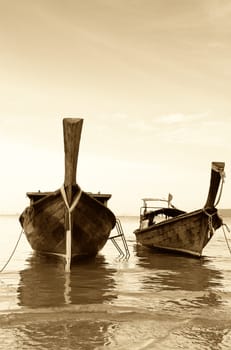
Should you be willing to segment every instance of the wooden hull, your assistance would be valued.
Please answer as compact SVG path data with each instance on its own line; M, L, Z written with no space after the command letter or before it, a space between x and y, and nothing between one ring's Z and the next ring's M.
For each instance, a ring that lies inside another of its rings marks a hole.
M68 225L68 211L64 201L60 190L58 190L42 196L38 193L38 199L31 203L31 205L24 210L19 219L28 241L33 249L40 252L45 253L61 255L65 256L66 252L66 232ZM116 221L114 214L104 205L85 192L82 192L79 200L71 215L72 218L71 257L80 256L94 256L103 248ZM80 189L76 186L77 194Z
M135 232L137 242L149 248L158 248L158 249L197 256L201 256L203 248L204 248L212 237L215 230L219 228L222 224L222 219L218 216L216 208L209 214L213 216L210 216L202 209L178 216L153 225L144 229L137 229Z
M165 208L165 215L170 215L174 217L163 220L157 223L153 222L154 218L159 212L162 213L162 210L150 210L151 207L148 207L146 202L154 199L144 199L144 205L140 211L140 227L134 232L136 236L137 242L147 247L187 254L200 257L202 255L202 251L212 237L214 233L222 224L222 219L218 216L216 206L218 203L221 196L221 191L220 192L217 202L215 202L221 180L222 180L221 190L224 182L224 172L225 162L212 162L211 167L211 176L208 196L204 208L188 213L181 212L179 216L177 212L171 215L174 206L169 207L173 195L169 195L168 200L168 208ZM148 216L148 224L146 221Z

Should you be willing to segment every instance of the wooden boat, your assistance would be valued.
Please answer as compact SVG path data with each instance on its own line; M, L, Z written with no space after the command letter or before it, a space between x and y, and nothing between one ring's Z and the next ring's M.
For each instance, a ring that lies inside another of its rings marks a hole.
M214 233L222 224L222 220L218 214L216 207L220 198L224 180L224 168L225 164L222 162L212 162L210 185L208 196L205 206L201 209L187 213L174 207L171 203L172 195L170 194L167 200L161 200L167 203L164 207L149 206L150 201L155 201L159 199L147 198L143 199L144 204L140 209L140 227L133 232L136 236L137 243L147 247L165 251L187 254L198 257L202 256L202 251L212 237ZM221 189L217 204L214 203L218 193L219 185ZM162 215L162 219L158 219L159 215Z
M116 222L114 214L107 207L107 202L111 195L109 194L95 194L82 191L76 181L76 169L83 119L64 118L63 123L65 162L65 174L64 185L58 190L51 192L29 192L27 194L30 199L30 205L23 212L18 219L33 250L48 254L54 254L62 256L66 259L66 270L70 270L71 259L77 256L95 256L104 246Z

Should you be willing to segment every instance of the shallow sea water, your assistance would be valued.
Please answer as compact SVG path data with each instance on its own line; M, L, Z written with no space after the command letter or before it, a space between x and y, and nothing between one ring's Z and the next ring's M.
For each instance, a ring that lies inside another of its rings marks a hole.
M6 267L0 274L0 349L74 349L177 349L204 350L231 349L231 256L222 229L219 229L204 251L203 257L199 259L151 252L136 245L134 231L138 224L138 217L121 217L120 219L131 254L129 260L120 259L116 249L110 240L95 259L78 261L72 268L70 273L65 273L63 261L34 254L23 235L12 258ZM10 256L21 231L17 216L0 216L0 270L4 265ZM223 218L226 224L231 228L231 218ZM231 233L226 233L231 247Z

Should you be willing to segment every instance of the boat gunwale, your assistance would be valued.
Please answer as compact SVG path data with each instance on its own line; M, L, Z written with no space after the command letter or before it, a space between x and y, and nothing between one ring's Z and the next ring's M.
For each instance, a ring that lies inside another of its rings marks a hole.
M37 200L32 203L30 203L30 206L34 206L40 203L48 198L56 196L61 192L59 188L58 190L50 192L33 192L34 196L39 195L43 196L41 198ZM32 193L30 192L27 193L28 198L31 200L32 200L32 197L28 196L28 193Z
M175 217L166 219L160 222L156 223L144 228L139 228L134 231L134 234L140 234L154 230L155 230L166 224L176 222L176 221L192 217L193 216L203 213L206 215L205 209L197 209L197 210L187 213L181 214ZM214 213L217 213L217 209L215 207L214 209Z
M30 199L31 201L27 208L34 208L38 206L42 203L48 200L53 197L59 197L63 199L61 193L61 189L57 189L59 190L48 192L33 192L36 196L36 193L41 193L41 196L43 197L33 202L32 203L32 199ZM89 192L82 191L82 195L83 194L87 197L88 197L97 204L98 207L104 208L105 212L107 212L113 222L112 229L115 227L116 223L116 217L114 213L109 207L105 205L101 202L89 194ZM76 187L79 191L80 188L77 184ZM112 196L109 194L107 194L107 196ZM64 205L65 207L65 203L63 200ZM42 193L44 193L44 197L42 194Z
M49 198L54 197L60 194L61 194L61 189L58 189L54 191L34 192L27 192L26 194L30 200L31 202L29 206L35 206L48 199ZM105 194L101 193L99 194L95 194L92 192L88 192L82 191L85 195L89 197L98 203L102 206L106 208L114 214L111 209L106 206L96 198L95 199L94 195L104 198L104 197L109 200L110 199L112 195L110 194ZM41 196L41 198L37 199L38 200L32 202L33 196ZM76 184L76 188L80 189L81 188L77 185Z

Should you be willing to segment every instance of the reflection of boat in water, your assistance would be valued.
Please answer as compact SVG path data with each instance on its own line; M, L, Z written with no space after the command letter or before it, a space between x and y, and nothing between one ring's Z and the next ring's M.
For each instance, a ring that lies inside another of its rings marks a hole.
M222 226L222 221L217 212L215 200L216 198L220 182L224 179L224 168L225 164L222 162L213 162L212 164L210 186L207 200L203 209L200 209L187 213L174 207L161 208L157 208L147 205L147 202L157 200L148 198L144 199L144 204L140 210L140 223L139 228L134 231L138 243L144 246L169 252L176 252L200 257L204 248L210 240L217 229ZM156 217L161 214L165 217L162 221L157 221ZM171 196L169 201L168 199L168 204L170 204Z
M106 264L103 256L99 255L95 258L79 260L77 265L74 263L70 273L65 273L62 262L54 256L50 256L34 253L28 260L28 268L20 271L20 280L18 290L19 305L33 308L46 307L52 307L61 306L67 304L99 304L117 297L113 292L115 283L113 277L115 272L113 268L108 268Z
M146 269L150 269L150 273L143 273L143 279L142 283L144 289L162 290L161 291L167 290L171 291L176 290L196 292L202 291L209 292L215 291L217 287L221 286L222 275L220 271L214 269L208 266L208 261L204 256L200 259L190 258L186 259L182 256L178 255L169 255L158 253L154 254L145 247L137 245L135 248L137 257L139 258L138 265Z

